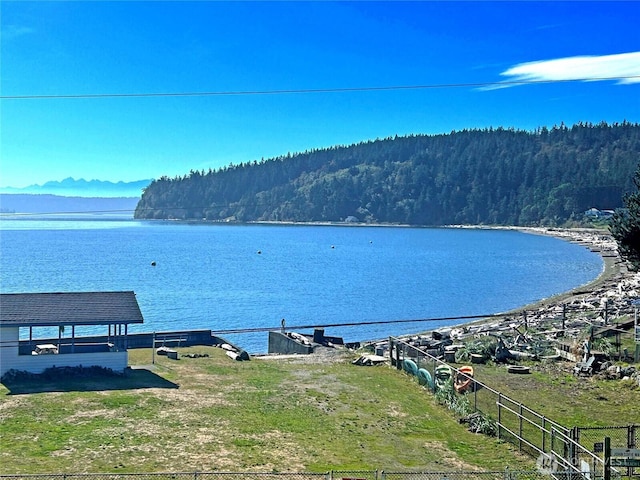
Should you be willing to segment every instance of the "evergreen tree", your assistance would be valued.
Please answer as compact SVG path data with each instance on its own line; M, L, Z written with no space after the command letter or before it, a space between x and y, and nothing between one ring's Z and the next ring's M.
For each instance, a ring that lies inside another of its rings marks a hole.
M589 208L612 209L622 206L623 192L632 191L634 174L640 154L640 124L625 124L576 125L570 129L564 126L530 132L511 129L466 130L443 135L414 135L373 140L347 146L338 146L236 165L232 163L215 171L191 170L188 175L172 178L162 177L146 188L136 209L135 218L223 221L340 221L352 215L366 222L406 223L417 225L475 224L532 225L556 226L580 220Z
M616 210L610 225L610 231L617 242L620 254L632 264L636 269L640 269L640 164L634 175L634 183L636 187L636 192L625 195L624 200L626 208Z

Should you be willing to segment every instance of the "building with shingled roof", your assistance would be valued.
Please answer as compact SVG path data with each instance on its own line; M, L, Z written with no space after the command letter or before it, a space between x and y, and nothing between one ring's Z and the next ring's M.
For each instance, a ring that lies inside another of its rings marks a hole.
M40 373L51 367L98 366L123 373L128 364L127 344L128 326L132 324L140 324L144 321L134 291L116 291L112 292L18 293L0 293L0 377L10 370ZM76 327L105 327L105 341L91 342L84 337L76 336ZM36 336L39 330L50 332L57 331L57 338Z

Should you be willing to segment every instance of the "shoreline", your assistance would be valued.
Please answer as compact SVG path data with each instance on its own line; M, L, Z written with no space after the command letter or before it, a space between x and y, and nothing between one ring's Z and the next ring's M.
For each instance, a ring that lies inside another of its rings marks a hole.
M601 273L591 281L561 293L503 312L497 312L494 317L489 317L450 326L421 331L417 333L401 335L397 338L409 338L422 337L440 329L478 329L485 333L494 327L498 330L504 330L505 322L513 325L514 317L526 312L528 323L534 327L558 317L564 306L570 307L573 313L578 312L579 319L573 319L569 322L574 333L588 324L596 324L602 316L586 318L588 313L603 312L605 300L611 314L619 316L629 313L631 300L640 297L640 273L629 270L628 265L619 255L616 242L607 230L584 227L571 228L549 227L495 226L471 225L446 225L435 227L428 227L399 224L367 224L359 222L286 222L262 221L249 223L255 225L314 226L379 227L404 228L431 228L508 230L517 231L528 234L549 236L582 246L600 255L603 262ZM384 343L388 339L369 339L358 342L363 346Z
M580 299L585 296L592 296L613 285L617 286L623 280L640 280L639 273L630 272L626 264L619 255L616 242L611 236L609 232L595 229L569 229L526 227L514 227L514 229L527 233L550 236L572 243L581 245L595 253L599 254L603 262L603 267L599 276L587 283L576 287L572 289L527 305L518 310L530 309L551 304L565 303L569 300Z
M526 312L528 324L535 327L554 319L567 306L578 312L578 318L570 320L571 329L576 333L587 325L600 322L600 326L606 325L601 316L586 318L588 313L600 312L607 308L614 317L631 313L631 301L640 297L640 271L634 272L629 269L627 264L619 255L616 242L608 231L586 228L519 227L489 227L466 225L449 227L454 228L513 230L520 231L524 233L549 236L581 245L595 253L599 254L603 261L603 267L599 276L591 281L572 289L508 311L496 313L497 318L491 317L445 327L441 330L474 330L485 333L492 330L504 330L505 325L513 325L514 317ZM403 339L421 337L441 329L437 328L410 335L398 336ZM379 340L362 342L363 345L373 345L382 342Z
M516 311L534 308L549 304L562 302L577 297L590 294L599 288L618 277L623 275L622 260L618 253L616 243L608 232L595 229L569 229L534 227L508 227L508 229L515 230L530 234L549 236L565 241L581 245L595 253L599 254L603 262L602 272L595 279L572 289L526 305ZM624 266L625 276L633 276Z

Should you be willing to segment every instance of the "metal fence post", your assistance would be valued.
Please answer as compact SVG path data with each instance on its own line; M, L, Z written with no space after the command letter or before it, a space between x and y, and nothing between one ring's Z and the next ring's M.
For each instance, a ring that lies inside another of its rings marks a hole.
M498 412L497 418L498 416L497 425L497 438L500 439L501 437L500 431L501 427L501 397L502 397L501 393L498 393L498 400L497 402Z
M435 371L436 367L436 360L437 359L433 358L432 363L432 368L431 372L432 376L432 383L431 381L432 387L432 393L436 393Z
M577 454L575 446L579 444L579 428L575 426L571 430L570 442L568 450L568 460L571 465L576 465L576 458L575 458Z
M522 415L523 407L521 403L519 405L519 415L518 413L519 424L518 439L519 451L522 451L522 441L523 421L523 417Z
M476 380L473 380L472 378L472 383L474 395L474 412L476 412L478 411L477 404L477 394L478 388Z
M603 480L611 480L611 461L610 459L611 455L610 438L605 436L604 441L604 467Z

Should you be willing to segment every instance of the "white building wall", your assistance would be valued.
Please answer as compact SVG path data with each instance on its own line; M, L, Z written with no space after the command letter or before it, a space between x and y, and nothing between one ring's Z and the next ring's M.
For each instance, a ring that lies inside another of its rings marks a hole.
M0 377L12 369L34 373L41 373L49 367L72 367L81 366L85 367L98 366L110 369L121 374L128 367L128 351L83 353L48 355L18 355L19 332L18 328L5 327L0 329Z
M128 356L126 351L121 352L106 352L86 353L47 355L20 355L14 358L14 364L11 368L18 370L36 373L41 373L48 368L53 367L72 367L81 366L85 367L98 366L111 369L115 372L123 373L127 366Z
M127 366L127 352L98 352L96 353L66 353L58 355L18 355L14 368L17 370L23 370L34 373L41 373L50 367L90 367L97 366L111 369L115 372L122 373Z

